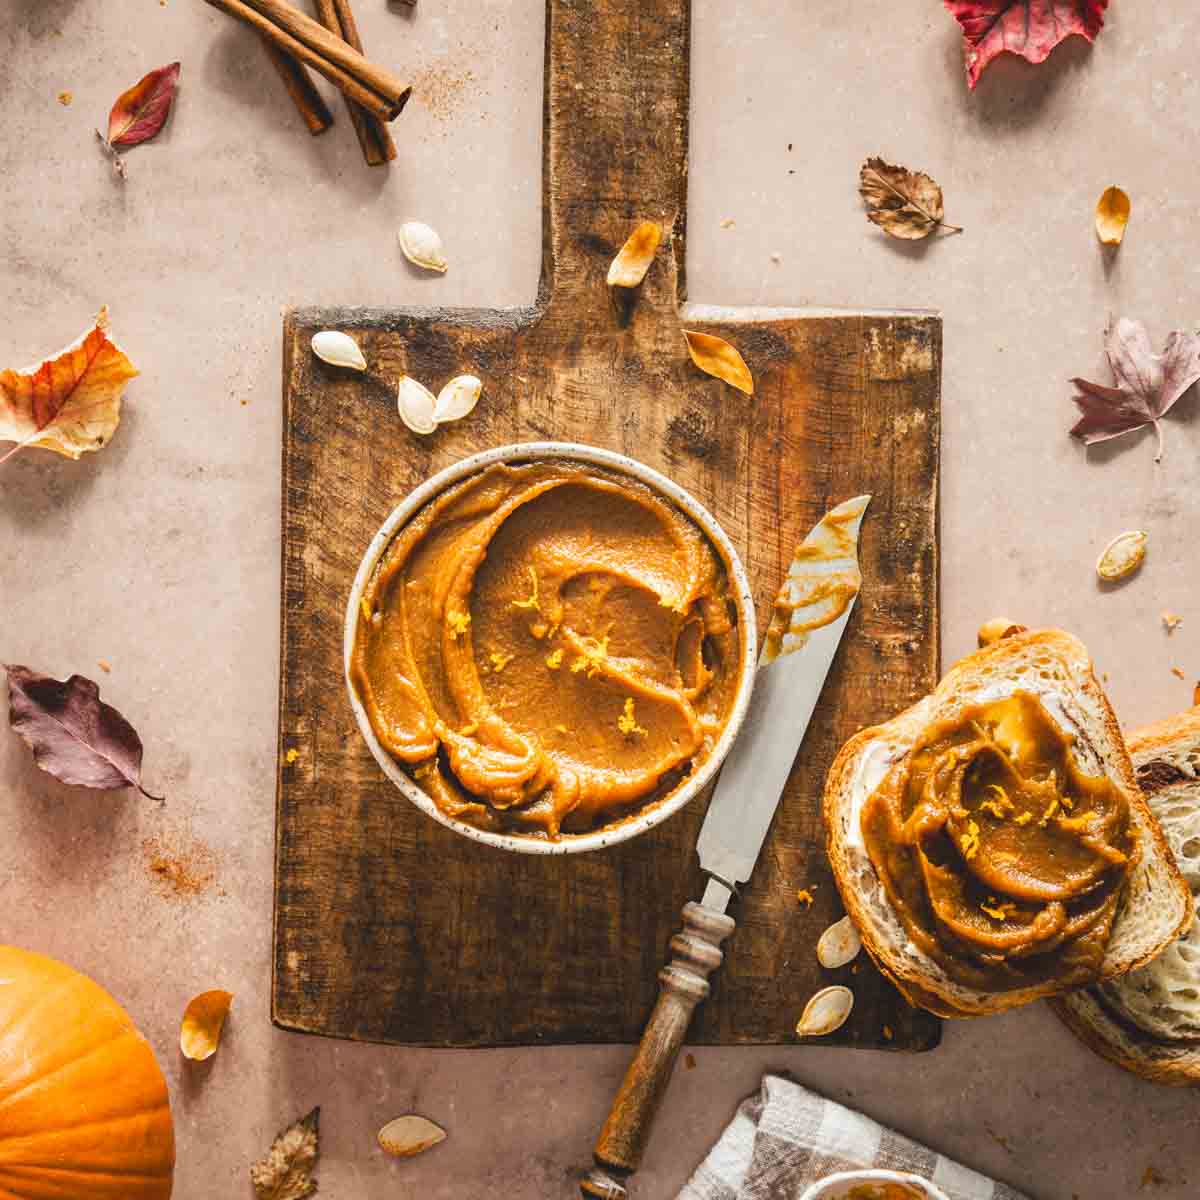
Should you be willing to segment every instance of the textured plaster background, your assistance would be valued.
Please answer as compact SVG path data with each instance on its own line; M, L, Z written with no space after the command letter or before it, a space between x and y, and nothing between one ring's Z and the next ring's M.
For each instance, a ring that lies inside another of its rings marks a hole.
M444 1053L341 1044L280 1033L268 1021L277 664L280 310L287 304L516 304L532 298L539 264L541 0L421 0L414 13L356 0L370 54L416 78L416 99L394 128L401 155L389 171L366 169L339 101L335 129L317 140L304 133L252 36L196 0L3 0L0 27L0 275L4 297L0 365L23 365L75 338L103 302L142 375L130 387L121 429L108 449L77 464L32 450L0 469L0 656L57 673L91 673L143 733L148 784L170 802L67 790L37 771L17 739L0 732L0 937L60 956L103 981L136 1015L167 1070L178 1120L180 1200L249 1196L245 1170L280 1126L319 1102L323 1107L322 1195L350 1198L567 1197L628 1055L619 1048ZM1100 335L1109 312L1142 317L1157 340L1200 321L1196 240L1200 138L1200 10L1186 0L1116 1L1094 50L1075 39L1038 70L1006 58L967 94L955 25L935 0L695 1L689 285L693 300L740 304L929 306L945 313L943 584L945 661L969 649L977 622L996 613L1073 628L1091 647L1130 726L1185 707L1200 671L1197 535L1200 507L1200 425L1194 396L1178 405L1159 466L1149 436L1089 454L1067 439L1071 374L1104 378ZM947 1030L943 1048L922 1058L798 1048L696 1052L697 1068L676 1076L637 1193L669 1198L766 1068L783 1069L1047 1200L1192 1197L1200 1183L1195 1096L1145 1085L1093 1058L1041 1007ZM964 235L911 247L888 241L864 222L855 192L857 164L873 152L933 172ZM181 57L183 90L165 135L128 155L129 182L117 184L92 139L114 96L152 66ZM179 1014L191 993L218 985L238 993L223 1047L208 1068L185 1068L174 1046ZM415 1108L446 1125L451 1140L420 1160L396 1164L374 1147L374 1132L387 1118ZM1139 578L1105 595L1091 567L1106 539L1129 526L1150 530L1151 552ZM418 277L398 255L394 231L410 216L436 224L453 265L445 278ZM1135 213L1124 247L1105 257L1089 228L1093 200L1112 181L1130 191ZM1185 617L1170 639L1158 621L1165 607Z

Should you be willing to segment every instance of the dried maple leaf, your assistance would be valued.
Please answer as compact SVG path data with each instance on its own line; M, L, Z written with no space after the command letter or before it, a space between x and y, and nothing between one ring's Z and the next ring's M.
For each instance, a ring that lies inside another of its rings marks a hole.
M64 682L18 665L7 665L11 726L31 748L36 765L64 783L96 789L135 787L150 799L156 799L141 785L142 743L134 728L116 709L100 701L98 686L91 680L75 674Z
M940 226L950 232L962 232L961 228L944 222L943 194L939 185L928 175L890 164L878 157L870 157L860 167L860 195L867 206L868 219L893 237L905 240L923 239Z
M1006 52L1016 54L1035 64L1042 62L1061 41L1072 35L1080 35L1092 43L1102 27L1108 0L944 0L945 7L953 14L963 29L968 85L973 89L987 66L999 55Z
M180 1049L185 1057L194 1061L205 1061L214 1055L219 1045L223 1026L234 998L232 993L219 989L204 992L192 998L187 1005L181 1022L180 1039Z
M1108 440L1152 424L1159 439L1155 461L1161 461L1163 446L1160 419L1200 376L1200 336L1177 331L1169 335L1163 355L1154 355L1146 328L1139 322L1122 317L1106 335L1106 351L1115 386L1104 386L1077 377L1071 381L1079 392L1072 398L1082 414L1070 433L1088 444Z
M303 1200L316 1194L318 1184L311 1178L319 1158L319 1124L320 1108L318 1107L290 1126L276 1137L266 1157L250 1167L250 1176L257 1200Z
M45 448L74 459L105 446L119 424L121 399L126 383L139 373L125 354L108 336L108 312L102 308L92 329L57 354L36 366L0 372L0 442L9 441L17 443L0 458L0 464L27 445Z
M178 61L151 71L136 84L120 95L110 111L107 142L110 147L129 148L150 140L160 132L169 114L175 94L181 66Z

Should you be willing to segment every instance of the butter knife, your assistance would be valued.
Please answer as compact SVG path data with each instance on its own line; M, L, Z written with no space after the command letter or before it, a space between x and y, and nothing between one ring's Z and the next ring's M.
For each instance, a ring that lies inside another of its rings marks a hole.
M739 884L750 878L859 591L858 534L870 496L858 496L829 511L800 544L779 593L759 658L754 688L745 723L723 766L699 835L697 850L707 883L701 902L684 905L682 931L671 940L672 960L661 972L658 1000L594 1148L595 1165L579 1185L586 1200L625 1200L627 1180L639 1167L653 1122L695 1009L710 992L708 977L723 961L721 946L736 927L726 910Z

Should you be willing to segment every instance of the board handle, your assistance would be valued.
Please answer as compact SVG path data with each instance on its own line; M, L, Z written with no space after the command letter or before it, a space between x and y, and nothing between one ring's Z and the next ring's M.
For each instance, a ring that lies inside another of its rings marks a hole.
M595 1146L595 1166L579 1184L584 1200L624 1200L627 1194L625 1183L640 1165L652 1123L670 1078L694 1011L710 992L708 977L723 961L721 943L734 931L735 921L726 914L691 901L683 908L683 929L671 939L672 961L659 973L660 990L657 1002Z

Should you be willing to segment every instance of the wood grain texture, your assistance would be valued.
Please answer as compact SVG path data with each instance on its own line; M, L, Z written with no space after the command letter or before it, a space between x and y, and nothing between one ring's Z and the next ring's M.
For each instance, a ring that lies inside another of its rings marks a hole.
M937 498L941 324L934 315L727 309L682 304L687 150L688 0L549 0L547 22L543 273L534 305L506 310L307 309L288 313L284 327L283 580L273 1017L284 1028L370 1040L455 1046L638 1041L681 906L703 890L694 845L707 798L641 837L602 853L565 857L510 856L463 839L420 814L382 775L358 733L342 683L342 619L351 581L368 542L392 508L429 475L468 454L509 442L569 438L623 451L670 475L711 509L734 541L754 583L762 621L799 540L830 505L864 491L875 496L862 532L863 591L752 880L734 911L739 927L689 1036L698 1043L788 1043L808 995L830 982L847 982L857 994L853 1017L827 1042L914 1050L937 1044L938 1021L909 1008L866 962L828 973L815 962L816 938L841 912L824 853L819 801L825 772L840 744L861 726L890 716L931 689L938 667ZM423 439L407 432L395 413L396 382L407 371L434 389L467 370L484 380L485 394L473 416ZM639 219L659 220L669 235L623 324L603 282L611 258ZM753 400L702 374L688 360L681 328L714 332L737 344L757 380ZM311 334L326 327L349 330L363 346L370 370L350 378L310 354ZM811 909L796 902L800 887L815 889Z

